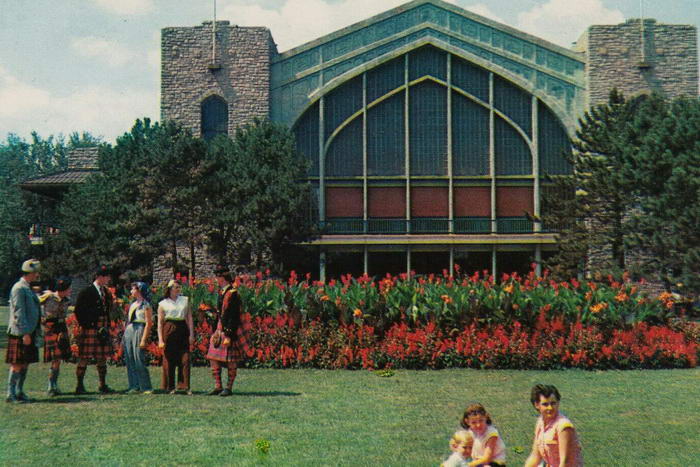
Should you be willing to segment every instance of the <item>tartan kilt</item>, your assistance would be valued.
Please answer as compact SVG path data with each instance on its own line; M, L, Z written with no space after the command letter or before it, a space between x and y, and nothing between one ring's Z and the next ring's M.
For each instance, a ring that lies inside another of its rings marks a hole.
M67 327L64 323L59 323L51 322L45 324L44 351L44 362L51 362L55 360L67 360L71 358L72 354L70 348L70 344Z
M242 324L239 326L236 333L236 338L231 340L231 344L227 347L223 346L223 341L225 337L223 334L221 321L219 321L216 330L209 341L209 348L206 357L209 360L213 360L223 362L238 362L244 357L243 352L245 341L243 334ZM219 346L215 346L212 338L216 333L220 333L221 337L221 342Z
M97 328L87 328L79 327L77 335L78 353L77 358L82 359L107 360L113 355L113 349L110 335L105 344L98 338L98 328L103 327L109 330L109 323L105 318L101 317L98 321Z
M32 343L29 345L22 345L22 337L8 336L7 349L5 362L11 364L27 364L34 363L39 361L39 354L38 349L34 344L34 338L32 335Z

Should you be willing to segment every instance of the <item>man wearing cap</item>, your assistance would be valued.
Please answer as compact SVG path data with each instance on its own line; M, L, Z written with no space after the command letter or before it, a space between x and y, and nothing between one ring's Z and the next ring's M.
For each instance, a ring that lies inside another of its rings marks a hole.
M40 323L41 315L39 299L31 288L31 282L38 280L39 276L40 262L34 259L29 259L22 264L22 278L11 288L8 333L8 343L6 357L6 363L10 364L6 402L29 403L29 399L23 391L23 387L29 364L38 362L38 348L41 344L41 328Z
M211 337L207 357L210 363L215 383L215 387L208 395L230 396L232 387L237 373L237 363L242 355L241 310L241 301L240 296L233 283L232 274L226 266L217 266L214 273L220 289L217 307L218 321L216 329ZM223 389L221 377L221 366L226 366L228 375L227 387Z
M79 293L77 298L74 312L79 326L77 338L78 346L78 364L76 370L77 384L75 394L85 394L84 378L89 360L95 360L99 379L99 392L104 394L114 392L106 383L107 366L106 362L113 352L111 337L109 332L110 312L112 305L112 298L107 288L111 278L111 271L104 264L96 269L94 282Z

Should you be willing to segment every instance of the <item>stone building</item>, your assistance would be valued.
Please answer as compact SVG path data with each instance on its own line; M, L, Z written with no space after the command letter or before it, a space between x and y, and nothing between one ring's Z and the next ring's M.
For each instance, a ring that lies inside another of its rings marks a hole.
M239 27L227 21L205 22L199 26L164 28L161 43L161 120L175 120L205 138L220 134L231 135L242 125L259 116L290 126L296 135L298 148L311 164L308 178L316 195L315 211L324 234L312 243L312 260L321 278L347 273L439 272L458 264L467 270L524 271L554 251L556 227L541 224L543 192L547 190L545 175L568 174L572 170L561 155L575 130L577 119L590 106L604 102L614 86L629 96L656 91L669 97L698 96L697 30L694 26L661 24L652 19L632 19L618 25L591 25L570 50L439 0L415 0L285 52L278 52L271 32L266 27ZM86 173L77 166L62 174L26 182L24 189L57 194ZM154 266L157 282L173 275L158 260ZM197 252L203 275L212 268L205 252Z

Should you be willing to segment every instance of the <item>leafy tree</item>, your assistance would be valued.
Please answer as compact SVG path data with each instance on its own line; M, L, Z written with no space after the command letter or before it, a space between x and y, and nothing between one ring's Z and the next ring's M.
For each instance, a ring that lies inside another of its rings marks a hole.
M637 201L632 229L635 234L628 239L630 245L647 253L640 258L647 270L656 272L667 285L682 283L691 293L700 294L700 104L697 99L678 99L668 103L656 95L642 102L630 125L630 134L639 140L639 147L629 146L625 152L625 164L622 175L629 180L631 190Z
M30 244L28 237L31 225L38 223L53 223L55 219L55 203L50 199L21 190L20 184L30 178L43 176L65 169L67 165L67 155L69 150L78 147L96 144L97 139L88 133L70 135L67 144L63 136L55 137L51 136L44 139L34 131L29 142L10 133L5 142L0 143L0 233L0 289L4 297L12 283L16 280L21 262L31 256L43 258L47 255L43 247Z
M288 128L265 120L256 120L238 131L233 139L220 137L212 141L210 151L217 166L213 182L217 196L210 200L207 217L211 224L207 242L211 252L222 262L230 264L250 263L255 267L272 264L280 270L284 270L284 252L290 245L307 240L314 235L310 207L311 192L308 183L303 183L307 168L303 159L296 150L293 134Z
M572 152L567 156L574 168L574 174L569 177L556 177L551 195L545 199L547 214L544 223L562 226L559 236L559 252L549 260L548 266L565 277L570 277L593 261L596 268L623 271L626 266L625 244L626 226L632 201L629 191L629 180L622 175L625 151L637 144L626 127L635 107L614 89L607 103L593 107L580 119L578 129L572 143Z

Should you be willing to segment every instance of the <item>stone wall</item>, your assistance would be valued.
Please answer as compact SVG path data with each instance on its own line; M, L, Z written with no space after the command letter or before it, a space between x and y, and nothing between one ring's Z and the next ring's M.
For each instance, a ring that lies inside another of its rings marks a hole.
M205 248L197 248L195 251L195 276L200 278L213 276L213 272L216 265L212 255L209 254ZM153 285L162 286L175 276L175 272L172 268L167 266L168 259L170 261L170 254L156 258L153 263ZM188 246L184 245L178 245L177 249L179 266L178 269L182 275L189 276L190 254L190 250Z
M590 27L580 42L587 55L587 88L589 106L606 102L611 88L616 87L626 96L653 91L658 91L670 99L683 95L693 97L698 96L698 62L697 27L689 25L677 25L661 24L652 19L644 19L643 50L640 19L632 19L617 25L595 25Z
M201 101L212 95L219 95L229 104L229 135L233 134L237 128L257 117L268 117L270 107L270 60L277 52L270 31L264 27L247 27L231 26L228 21L216 21L216 61L212 61L212 21L193 27L171 27L162 29L161 46L161 120L173 120L191 129L194 135L199 136L201 132Z

